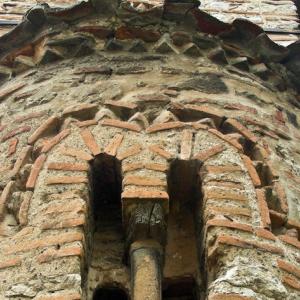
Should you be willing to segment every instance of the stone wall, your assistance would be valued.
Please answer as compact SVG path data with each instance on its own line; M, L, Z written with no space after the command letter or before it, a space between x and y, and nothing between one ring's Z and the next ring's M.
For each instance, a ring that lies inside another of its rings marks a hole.
M163 292L175 280L195 281L198 299L298 299L300 291L300 260L299 159L299 95L289 80L289 71L275 59L285 50L262 52L250 55L247 49L238 49L232 40L199 32L188 22L176 23L179 12L173 7L166 18L161 17L160 3L155 3L141 18L148 24L140 25L140 12L124 9L118 17L91 13L77 20L56 22L54 32L47 27L20 46L2 54L0 102L1 119L0 128L1 193L0 204L0 299L91 299L95 288L108 285L119 287L135 299L143 299L158 288L151 272L160 274ZM148 262L156 261L155 266L146 266L146 272L139 269L138 249L147 252ZM148 276L146 289L138 279L141 273ZM111 210L109 204L112 198L117 200Z

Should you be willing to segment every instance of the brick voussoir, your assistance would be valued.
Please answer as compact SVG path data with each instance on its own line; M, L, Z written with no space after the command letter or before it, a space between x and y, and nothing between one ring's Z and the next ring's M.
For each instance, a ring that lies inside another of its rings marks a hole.
M112 156L116 156L118 150L123 140L124 136L121 134L116 134L106 147L104 150L104 154L105 153Z
M106 126L115 127L132 131L137 132L141 132L142 130L142 128L136 124L131 123L123 121L112 119L105 119L99 123L103 126Z
M132 190L127 190L122 193L122 199L126 201L126 199L149 199L156 200L154 199L163 200L169 201L169 197L167 193L163 191L155 190L150 190L148 191L144 189L136 189Z
M91 161L93 158L94 157L87 152L83 150L75 148L67 147L63 147L61 148L60 148L59 152L63 155L74 157L78 159L84 160L87 161Z
M85 144L92 154L95 156L101 153L100 147L98 145L92 133L89 129L85 128L80 131L80 134Z
M218 137L232 146L238 150L238 151L243 153L243 146L241 144L234 140L229 138L225 135L219 131L215 129L208 129L208 131Z
M141 176L131 176L129 175L124 178L123 183L126 187L127 185L142 186L165 186L167 185L166 181L153 177L152 178Z
M154 153L168 160L169 159L173 158L173 155L169 152L165 150L159 145L151 145L150 147L149 145L149 150Z
M46 154L41 154L36 160L32 166L31 171L26 184L26 188L31 190L34 189L38 176L42 168L47 157Z
M143 149L141 145L137 144L134 145L128 148L122 152L117 154L117 159L121 160L121 161L129 157L135 156L135 155L139 154L142 150Z
M264 228L268 228L271 226L271 222L270 217L268 206L266 200L265 193L264 189L256 189L256 193L257 199L258 207L261 217L261 223Z
M174 122L169 122L156 124L149 126L146 130L147 133L154 133L160 131L168 130L173 129L183 128L183 127L187 126L187 124L182 122L176 121Z
M282 278L282 282L287 285L291 288L295 289L296 290L300 291L300 281L295 279L294 277L288 275L284 275Z
M248 156L244 155L242 155L242 159L246 168L247 168L249 174L251 179L254 186L255 187L260 187L261 185L261 181L255 168L252 161Z
M225 150L225 146L221 144L219 144L217 145L212 147L206 150L200 152L194 156L194 159L197 159L204 162L209 159L224 151Z
M291 274L295 276L300 279L300 268L296 266L295 265L294 263L290 263L285 261L281 259L278 259L277 262L277 266L282 270L286 271L286 272Z
M52 133L56 132L58 128L60 122L59 118L55 116L52 116L46 120L43 124L34 131L28 139L28 144L32 145L33 144L40 138Z
M42 153L46 153L50 151L52 148L58 144L71 133L71 130L69 129L65 129L55 136L48 141L43 147L41 151Z
M239 223L232 221L221 219L210 219L212 220L208 220L206 224L207 228L212 227L226 227L231 229L235 229L243 231L252 233L253 231L253 230L252 226L247 224Z

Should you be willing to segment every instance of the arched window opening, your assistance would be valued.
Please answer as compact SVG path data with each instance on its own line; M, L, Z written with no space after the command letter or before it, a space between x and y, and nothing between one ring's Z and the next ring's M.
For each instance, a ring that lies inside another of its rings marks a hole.
M97 288L95 291L92 299L95 300L128 300L128 296L127 296L126 292L121 289L117 287L100 287L102 288Z
M162 300L194 300L198 299L197 296L196 286L195 281L191 278L185 278L177 280L176 280L170 283L164 285L166 286L163 289L162 296Z

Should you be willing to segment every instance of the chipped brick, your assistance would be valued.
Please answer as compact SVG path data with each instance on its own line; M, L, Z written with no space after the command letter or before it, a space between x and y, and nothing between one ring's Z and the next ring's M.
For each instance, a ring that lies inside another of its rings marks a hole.
M34 189L39 173L41 170L43 166L46 159L46 155L44 154L42 154L37 158L32 166L31 171L26 184L26 188L31 190Z
M278 182L275 182L274 185L274 189L276 192L279 202L281 210L285 213L289 212L288 211L287 197L285 191L284 187Z
M221 166L215 165L217 166L211 165L206 165L203 170L210 174L222 174L236 172L242 172L242 170L240 166L234 165L219 165Z
M16 128L13 130L9 132L2 137L1 142L4 142L9 139L15 136L23 133L28 132L31 130L31 127L27 125L26 125Z
M39 112L34 112L24 115L17 117L14 121L14 122L19 123L21 123L35 118L39 118L45 115L46 113L45 111L41 111Z
M140 132L142 129L136 124L131 123L123 121L121 121L113 119L106 119L102 121L101 120L101 125L106 126L116 127L118 128L125 129L137 132Z
M10 95L18 90L19 90L25 86L27 84L23 82L20 82L9 86L4 89L3 88L0 92L0 101L4 99L6 97Z
M235 130L245 137L246 139L250 140L254 144L258 142L258 138L249 130L243 125L235 119L232 119L230 118L226 120L224 124L225 126L227 125Z
M231 294L214 294L209 296L208 299L209 300L255 300L255 298L251 297L244 296L242 295L235 294L229 293Z
M12 193L15 186L15 182L14 181L10 181L5 187L2 192L1 194L0 201L0 219L1 221L4 217L6 208L6 204L8 200Z
M112 156L116 156L118 149L120 146L123 140L124 136L120 134L116 134L114 137L106 147L104 150L105 153Z
M17 266L21 265L22 261L22 259L20 258L11 258L13 259L3 260L0 262L0 269L3 269Z
M50 140L46 142L41 151L43 153L45 153L49 151L56 145L59 143L71 133L70 129L66 129L62 131L54 137L50 139Z
M300 268L294 265L296 264L292 263L294 264L285 261L281 259L278 259L277 262L278 267L283 270L299 278L300 278Z
M8 156L9 156L13 155L16 151L17 146L19 141L18 138L15 138L11 139L9 143Z
M193 140L193 135L192 131L188 130L184 130L182 133L181 151L180 155L180 159L185 160L189 160L192 152Z
M28 144L34 144L39 138L44 137L50 134L56 133L58 129L60 122L59 118L55 116L52 116L46 120L41 126L36 129L28 139Z
M50 176L52 177L47 177L46 182L47 185L62 184L73 184L88 183L88 179L87 176Z
M269 210L267 204L265 195L265 191L262 189L256 189L256 193L258 205L259 210L261 217L261 224L263 227L264 228L270 228L271 222L269 214Z
M231 139L227 136L218 131L219 130L213 129L208 129L208 131L212 133L229 144L237 149L238 151L243 152L243 148L241 144L235 140L233 139Z
M94 104L93 104L83 103L85 104L80 104L70 107L66 108L63 112L62 115L64 118L71 117L83 120L93 119L98 110L98 105Z
M182 122L176 121L174 122L169 122L156 124L149 126L146 130L147 133L153 133L155 132L167 130L181 128L186 126L186 124Z
M89 168L88 164L84 163L74 163L56 162L52 162L48 164L48 169L53 170L73 171L88 171L89 169Z
M84 215L80 215L80 216L73 218L75 217L68 219L70 218L65 218L62 220L47 220L41 225L41 229L43 230L52 229L56 229L69 228L81 226L85 224L85 217Z
M234 182L218 180L210 180L212 181L208 181L208 186L215 186L223 188L229 188L234 189L243 190L244 188L243 184Z
M263 228L256 228L255 230L255 234L259 237L265 239L267 239L275 241L276 239L275 235L271 232Z
M166 192L162 191L150 190L148 191L144 189L137 189L133 190L128 190L123 192L122 195L122 199L151 199L168 200L169 198L168 194Z
M21 226L26 226L28 223L28 214L30 203L33 193L28 191L24 193L23 200L20 206L19 212L18 215L19 222Z
M222 106L226 109L235 110L249 112L247 113L257 114L257 110L255 108L238 103L229 103Z
M26 146L21 150L19 155L17 159L11 172L11 176L16 176L24 165L30 160L32 151L32 146Z
M281 235L280 234L279 239L282 241L286 243L299 249L300 249L300 241L299 243L298 239L285 235Z
M68 233L64 233L52 235L39 239L31 240L27 240L26 243L22 242L12 245L7 246L5 252L6 254L10 254L30 251L36 249L41 248L69 243L77 241L82 241L84 237L82 233L76 232L66 232Z
M87 147L91 152L94 156L95 156L101 153L100 147L98 145L92 133L89 129L86 128L82 130L81 129L80 133L83 140Z
M59 150L62 155L64 155L74 157L78 159L85 160L85 161L89 161L93 159L93 157L88 153L83 150L74 148L67 147L63 147Z
M290 287L299 291L300 291L300 281L295 279L294 277L288 275L284 275L282 278L282 282Z
M204 150L200 152L194 156L194 159L197 159L204 162L205 161L220 153L225 150L225 149L224 145L220 144L217 145L212 147L206 150Z
M157 178L150 178L138 176L128 176L124 178L123 183L126 187L126 185L145 186L166 186L166 182Z
M37 261L40 263L44 263L63 257L75 256L79 256L81 257L83 253L83 250L81 246L75 246L71 247L67 247L60 249L57 250L53 249L48 249L41 254L37 257Z
M125 110L133 111L137 109L137 105L133 103L121 101L106 100L104 104L107 106L113 108L111 109Z
M233 229L235 229L248 232L253 232L252 226L245 224L235 222L223 219L212 219L207 221L206 226L209 227L213 226L216 227L225 227Z
M235 215L240 216L251 217L251 210L244 208L226 207L209 206L208 209L209 214L211 212L224 215Z
M78 126L80 128L91 126L99 124L98 123L98 121L94 119L90 119L92 120L79 121L75 123L77 127Z
M204 191L204 199L206 200L211 199L224 200L228 200L240 202L247 202L248 200L249 199L245 196L241 194L234 193L229 191L223 190L215 191L217 190L208 190Z
M124 151L123 152L118 154L117 157L119 160L123 160L129 157L134 156L138 154L142 151L142 146L138 144L136 144L128 148Z
M161 156L166 159L170 159L174 156L171 153L165 150L158 145L151 145L150 147L149 145L149 150L154 153L160 156Z
M261 181L254 166L252 161L248 156L244 155L242 155L242 159L244 163L245 167L246 167L250 176L254 186L256 187L260 187L261 185Z

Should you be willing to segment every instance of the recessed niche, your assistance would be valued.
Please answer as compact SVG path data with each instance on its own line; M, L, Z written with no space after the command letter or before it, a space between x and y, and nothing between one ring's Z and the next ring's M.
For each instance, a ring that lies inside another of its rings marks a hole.
M95 291L92 299L95 300L128 300L128 296L127 296L126 292L119 288L115 287L100 287L102 288L97 288Z

